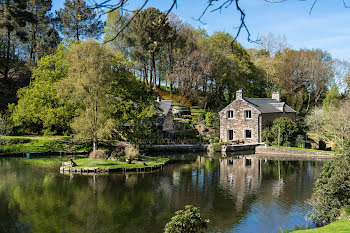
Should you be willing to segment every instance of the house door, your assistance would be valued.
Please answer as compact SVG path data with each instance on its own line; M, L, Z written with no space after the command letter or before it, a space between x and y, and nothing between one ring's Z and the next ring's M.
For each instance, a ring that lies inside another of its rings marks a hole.
M234 131L232 130L228 130L228 141L232 141L234 137Z

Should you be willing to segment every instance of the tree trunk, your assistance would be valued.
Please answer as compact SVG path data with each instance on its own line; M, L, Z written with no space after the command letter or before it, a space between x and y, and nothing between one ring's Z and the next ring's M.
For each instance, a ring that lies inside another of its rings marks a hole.
M144 79L147 86L148 84L148 76L147 67L145 63L144 68Z
M10 47L11 33L8 29L7 31L7 41L6 60L4 72L4 80L8 80L9 76L8 77L10 66L9 68L10 64Z
M157 89L156 80L156 74L155 59L155 54L153 51L151 55L152 63L153 79L153 85L154 89Z
M150 88L152 88L153 74L153 67L151 63L153 62L151 60L150 65L150 83L149 81Z
M173 71L173 46L172 42L170 42L168 47L169 51L168 50L169 58L169 63L170 73L169 71L170 77L170 81L169 79L170 85L170 94L172 94L173 88L173 79L172 75Z

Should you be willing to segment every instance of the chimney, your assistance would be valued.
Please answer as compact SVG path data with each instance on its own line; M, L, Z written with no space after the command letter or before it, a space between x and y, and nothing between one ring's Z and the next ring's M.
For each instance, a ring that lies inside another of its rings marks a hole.
M240 89L236 92L236 99L243 99L243 91L244 90Z
M277 90L277 92L273 92L272 95L272 99L274 99L280 102L280 94Z

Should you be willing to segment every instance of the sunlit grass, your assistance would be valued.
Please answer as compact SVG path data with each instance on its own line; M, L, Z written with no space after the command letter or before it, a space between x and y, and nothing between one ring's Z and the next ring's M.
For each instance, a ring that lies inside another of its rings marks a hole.
M313 229L303 230L299 230L293 232L295 233L336 233L349 233L350 231L350 221L348 220L339 220L323 227Z

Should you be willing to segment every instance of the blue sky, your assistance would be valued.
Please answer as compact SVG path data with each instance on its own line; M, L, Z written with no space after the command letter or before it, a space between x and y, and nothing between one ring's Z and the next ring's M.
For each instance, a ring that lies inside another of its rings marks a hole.
M252 39L265 35L271 32L276 35L285 35L288 43L293 49L308 48L318 48L330 52L333 57L338 59L350 61L350 9L344 8L342 0L318 0L310 16L309 13L313 0L300 1L298 0L290 0L283 3L275 4L269 3L263 0L240 0L241 7L246 13L246 22L252 35ZM201 27L207 30L209 34L219 31L225 31L235 36L236 31L235 27L239 25L239 16L233 5L221 12L209 12L201 19L207 24L203 25L194 19L199 17L207 4L207 0L178 0L177 8L172 11L183 19L182 20L196 27ZM170 7L172 0L149 0L148 7L153 6L165 11ZM257 45L247 42L246 34L242 32L238 40L244 47L249 48L254 47ZM129 0L130 10L141 5L144 0ZM64 0L53 0L54 10L63 7ZM349 2L350 6L350 0L344 0Z

